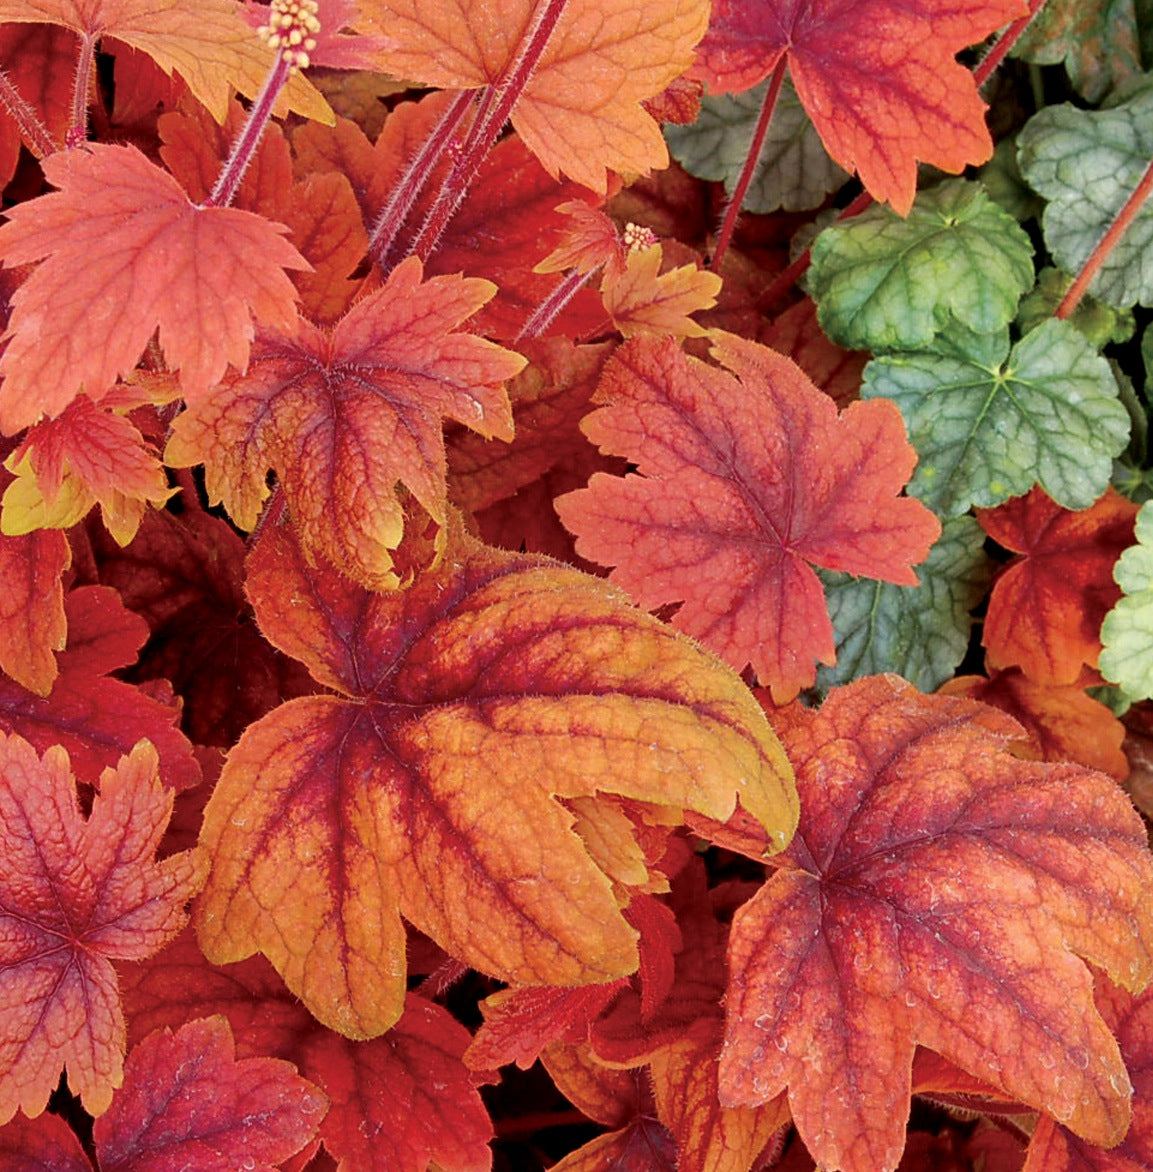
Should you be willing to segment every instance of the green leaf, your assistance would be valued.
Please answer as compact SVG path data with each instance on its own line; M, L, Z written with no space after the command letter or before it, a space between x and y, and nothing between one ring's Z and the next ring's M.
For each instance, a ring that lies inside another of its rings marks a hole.
M1048 0L1015 45L1014 55L1037 64L1064 64L1071 82L1079 94L1092 104L1096 104L1119 83L1141 71L1141 50L1134 0Z
M1089 296L1084 296L1068 320L1098 349L1110 343L1121 343L1132 337L1136 327L1132 311L1113 307ZM1017 322L1022 334L1027 333L1053 315L1072 282L1072 278L1056 269L1047 266L1040 274L1035 288L1025 296L1018 309Z
M945 522L941 536L917 571L921 585L909 588L852 577L847 574L821 571L836 639L837 665L818 669L817 688L822 692L865 675L895 672L924 692L932 691L951 676L967 651L972 620L970 613L986 593L992 574L992 564L983 551L984 533L974 518L965 515Z
M1136 543L1122 554L1114 569L1114 578L1124 595L1107 615L1101 629L1102 650L1099 659L1099 669L1105 678L1119 685L1133 701L1153 698L1153 500L1142 505L1136 520Z
M979 170L980 180L990 198L1019 222L1040 218L1045 203L1028 185L1021 174L1018 162L1016 136L1009 136L996 144L992 159Z
M1029 121L1019 135L1019 163L1029 185L1050 201L1041 219L1046 246L1062 270L1077 274L1144 174L1153 155L1153 87L1145 87L1127 102L1107 110L1085 111L1067 105L1045 108ZM1153 204L1147 202L1090 283L1089 292L1112 305L1123 308L1139 303L1153 306Z
M908 490L942 517L960 515L972 506L991 507L1029 490L1036 481L1064 508L1087 509L1108 486L1113 460L1125 447L1131 426L1109 365L1071 324L1051 318L1031 332L1010 351L1007 330L993 338L955 334L948 353L928 352L901 354L875 359L865 367L862 398L887 397L898 403L920 460Z
M782 209L796 211L817 208L829 193L838 189L850 177L829 156L787 77L781 88L753 179L742 206L750 212L761 214ZM730 195L742 170L769 83L768 79L752 89L737 95L714 95L703 98L697 122L684 126L668 124L664 134L671 154L693 177L722 182Z
M1011 322L1021 295L1033 285L1032 247L1024 230L987 196L980 184L953 179L921 194L906 220L877 204L850 220L827 227L814 242L808 288L817 303L821 327L834 342L847 348L883 352L926 348L953 318L975 332L992 333Z

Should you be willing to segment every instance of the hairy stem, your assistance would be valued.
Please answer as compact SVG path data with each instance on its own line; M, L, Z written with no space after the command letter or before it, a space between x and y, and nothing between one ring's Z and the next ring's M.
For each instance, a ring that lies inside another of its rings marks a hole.
M70 124L65 136L65 146L70 149L87 140L89 99L95 65L95 50L98 34L86 33L80 39L70 113Z
M514 339L514 344L521 340L539 337L592 276L601 266L591 271L570 270L563 279L537 307L526 321Z
M42 158L55 152L58 148L49 131L34 109L22 96L15 87L7 74L0 69L0 104L15 120L22 140L36 158Z
M291 73L293 66L290 60L278 53L274 64L253 104L248 117L216 182L204 206L209 207L228 207L234 199L240 183L256 151L277 99Z
M1029 10L1026 14L1009 24L996 39L990 49L973 71L974 80L979 89L986 82L1012 48L1044 4L1046 0L1029 0Z
M368 253L371 262L385 270L391 267L398 237L408 215L443 154L452 147L457 128L472 105L476 94L474 90L461 90L447 108L392 190L385 205L377 217L370 234Z
M1140 180L1092 251L1056 309L1055 315L1060 321L1070 317L1082 299L1088 287L1112 251L1139 213L1153 188L1153 160L1151 160Z
M748 189L757 170L766 135L773 116L785 74L786 57L783 52L772 75L739 177L725 209L715 249L709 265L711 271L718 272L736 226Z
M447 224L462 202L467 191L538 65L550 38L567 4L567 0L544 0L537 9L518 53L500 80L489 87L460 156L450 170L409 252L426 260L435 248Z

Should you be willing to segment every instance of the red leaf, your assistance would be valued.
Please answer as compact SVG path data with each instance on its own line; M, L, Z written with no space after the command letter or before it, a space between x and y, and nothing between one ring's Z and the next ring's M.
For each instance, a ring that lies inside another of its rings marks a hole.
M82 587L70 592L65 601L68 618L68 647L59 656L59 673L49 695L40 698L16 684L0 679L0 730L18 733L41 751L58 744L67 748L75 774L84 782L95 783L101 770L113 765L142 738L150 740L159 752L161 779L180 790L199 783L200 771L187 740L175 727L180 710L118 680L107 678L106 673L131 664L148 633L144 622L124 608L115 592L105 587Z
M114 1096L109 1110L95 1122L93 1137L102 1172L169 1172L176 1167L191 1172L214 1172L227 1168L269 1170L305 1146L316 1133L326 1109L325 1097L286 1062L270 1058L235 1059L232 1032L225 1018L213 1017L190 1021L174 1033L166 1029L154 1032L134 1047L125 1063L123 1088Z
M64 533L54 531L39 531L18 537L0 535L0 668L20 686L41 697L48 695L58 674L55 653L64 647L67 632L61 576L70 563L70 553Z
M0 29L0 64L15 89L43 119L48 130L61 142L71 116L70 92L76 67L75 37L66 30L46 25L10 25ZM15 173L21 149L20 134L15 119L0 116L0 187L6 187Z
M1092 978L1081 956L1135 988L1153 976L1153 913L1147 897L1153 875L1144 826L1113 780L1076 766L1037 765L1005 755L996 742L1017 732L1013 722L990 708L951 698L921 696L895 677L872 677L832 692L819 713L793 706L774 720L797 769L803 809L800 827L777 872L735 918L731 935L727 1041L720 1062L723 1103L763 1104L786 1087L799 1132L818 1163L855 1172L895 1168L904 1144L914 1046L924 1044L1007 1095L1053 1114L1090 1142L1116 1144L1129 1122L1129 1084L1117 1045L1092 1003Z
M207 809L202 839L215 859L211 885L196 914L202 947L219 963L263 951L319 1018L350 1036L373 1036L397 1020L403 995L404 917L460 960L515 984L583 984L610 981L636 969L636 934L621 917L611 884L571 829L572 817L556 799L603 792L728 817L739 800L783 843L794 817L788 770L747 690L733 674L597 580L540 559L488 550L456 531L439 567L402 592L372 595L323 567L310 568L283 526L267 531L250 562L248 590L267 638L308 665L317 681L338 694L293 700L249 728L230 756Z
M653 1119L638 1115L628 1126L621 1130L607 1133L594 1139L552 1166L552 1172L604 1172L607 1168L617 1172L676 1172L678 1165L675 1141L665 1127Z
M153 858L172 809L173 794L159 783L155 750L144 742L104 774L88 820L82 818L66 751L58 747L47 750L42 762L31 745L18 737L0 735L0 966L5 974L0 999L0 1120L7 1121L18 1108L33 1117L42 1111L65 1066L71 1088L94 1116L105 1110L122 1075L124 1028L111 959L140 959L159 949L186 921L184 905L203 883L207 861L197 852L183 852L156 863Z
M848 171L857 170L866 189L877 199L889 201L900 216L908 213L914 199L918 159L954 173L991 157L992 143L984 122L985 109L969 71L955 61L955 55L1027 11L1022 0L830 0L816 5L808 0L715 0L708 33L699 47L696 71L714 92L744 91L769 75L785 54L797 93L833 159Z
M41 160L47 179L60 190L14 206L0 230L0 255L6 265L42 261L13 295L8 347L0 361L0 429L12 433L63 410L82 390L98 400L118 378L132 370L157 326L169 365L180 369L182 387L190 395L201 394L222 377L229 363L241 369L247 365L255 320L286 329L295 318L295 291L284 270L308 266L277 225L239 209L194 206L178 183L132 147L91 143Z
M1133 544L1137 506L1111 488L1090 508L1074 512L1058 506L1037 486L1028 493L992 510L976 510L979 522L992 539L1018 554L994 583L982 637L992 667L1020 666L1025 675L1039 684L1074 684L1085 664L1095 668L1101 647L1100 630L1104 617L1122 595L1113 578L1113 567L1124 549Z
M268 492L267 471L275 469L309 557L329 560L371 589L397 585L391 554L404 536L403 509L395 491L403 483L438 523L446 519L446 472L442 420L446 415L489 437L512 438L511 415L503 382L521 370L524 359L485 340L455 329L493 294L490 281L443 276L423 281L420 261L412 257L393 270L384 287L360 301L328 335L300 318L287 333L261 335L247 374L230 376L177 419L165 459L176 467L205 463L210 499L223 502L238 526L252 530Z
M0 1164L6 1172L92 1172L92 1166L76 1135L60 1117L45 1112L32 1121L19 1113L0 1130Z
M555 505L564 524L577 535L578 553L616 568L610 576L647 609L682 601L673 624L713 649L739 670L749 663L780 703L815 680L815 659L832 664L835 656L831 623L813 564L912 586L918 581L909 566L923 560L941 528L921 503L897 496L916 462L895 406L886 400L853 403L841 414L790 360L732 335L720 335L714 352L733 375L685 356L673 341L638 338L620 348L606 369L596 399L608 404L588 417L583 429L603 450L630 458L642 475L593 477L588 488L560 498Z

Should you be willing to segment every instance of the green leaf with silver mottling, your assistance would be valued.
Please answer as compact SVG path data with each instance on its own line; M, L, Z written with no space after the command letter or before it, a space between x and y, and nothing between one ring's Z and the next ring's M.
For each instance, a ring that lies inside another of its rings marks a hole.
M760 215L778 210L797 211L816 208L850 176L830 158L788 79L783 82L758 162L757 169L744 200L744 209ZM769 83L768 79L752 89L736 95L714 95L703 97L698 120L687 126L668 124L664 130L670 154L694 177L722 182L730 195L743 168Z
M1033 285L1032 246L1025 232L1010 215L991 201L980 184L953 179L919 195L908 219L900 219L885 206L875 205L858 216L824 229L813 246L808 288L817 303L821 327L834 342L849 349L867 349L877 353L925 348L954 319L973 332L992 333L1011 322L1021 295Z
M1084 296L1068 319L1098 350L1109 343L1122 343L1132 337L1136 327L1132 310L1116 308L1089 296ZM1023 335L1053 315L1071 284L1072 278L1056 269L1047 266L1039 275L1037 285L1023 298L1018 309L1017 323Z
M1044 208L1044 202L1028 185L1021 174L1017 158L1017 147L1015 135L997 142L992 159L979 170L980 180L990 198L1017 221L1022 222L1039 218Z
M932 691L953 675L967 650L972 622L970 612L985 595L992 575L992 563L983 551L984 532L970 515L945 521L941 537L917 570L920 586L904 587L818 570L824 584L836 640L837 665L819 668L816 683L820 692L866 675L894 671L925 692Z
M1114 578L1124 594L1106 617L1101 630L1102 649L1099 659L1099 669L1105 678L1119 685L1132 700L1153 699L1153 500L1142 505L1136 520L1136 543L1123 553L1114 568Z
M942 517L961 515L972 506L992 507L1029 490L1037 481L1063 508L1089 508L1109 484L1113 460L1126 446L1131 425L1110 366L1069 322L1051 319L1030 332L1010 351L1007 330L994 339L973 336L969 356L963 353L957 338L947 354L927 351L886 356L872 360L865 368L862 398L888 397L898 404L919 460L908 491Z
M1030 185L1049 201L1041 220L1046 245L1059 266L1067 272L1078 273L1142 177L1153 156L1153 87L1144 87L1129 101L1108 110L1086 111L1066 105L1045 108L1028 122L1018 137L1020 167ZM1090 293L1116 307L1127 308L1134 304L1153 305L1153 201L1147 201L1089 285Z

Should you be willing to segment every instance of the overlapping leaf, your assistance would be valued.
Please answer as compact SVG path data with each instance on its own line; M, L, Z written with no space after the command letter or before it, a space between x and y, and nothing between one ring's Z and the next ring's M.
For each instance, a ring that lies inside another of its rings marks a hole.
M40 757L23 738L0 734L0 963L5 973L0 1003L0 1120L7 1121L18 1108L31 1116L41 1113L65 1066L70 1086L93 1115L106 1109L123 1073L124 1027L111 959L140 959L156 951L184 925L186 903L203 883L206 860L196 851L178 853L156 863L153 858L172 809L173 795L158 781L156 751L144 741L114 769L105 770L89 818L82 817L66 751L56 746Z
M562 172L599 193L606 190L606 169L637 173L665 166L669 157L658 125L639 103L657 94L691 64L693 48L705 32L709 12L706 0L667 0L646 4L608 0L568 0L539 63L512 114L513 126L552 176ZM373 7L371 28L395 38L400 46L385 58L392 72L431 85L455 89L498 83L512 64L538 6L528 0L383 0Z
M1153 697L1153 506L1146 502L1137 514L1135 527L1136 543L1122 554L1114 570L1114 576L1123 596L1104 619L1100 633L1103 646L1099 659L1100 670L1106 678L1120 685L1131 698L1138 699Z
M247 373L228 377L177 419L165 457L174 467L205 463L209 494L214 503L222 501L240 528L253 529L268 491L267 473L275 469L309 555L330 560L372 589L396 584L392 554L404 535L404 510L395 490L403 483L437 522L445 519L445 459L442 420L445 415L488 437L512 438L511 415L503 382L521 370L525 359L486 340L456 331L494 292L490 282L456 276L422 280L422 265L414 257L393 270L384 287L360 301L328 334L300 318L286 332L261 335Z
M81 391L98 400L118 378L132 370L157 326L168 363L179 369L186 394L201 394L224 374L229 362L242 370L247 364L255 319L286 329L295 318L295 290L284 270L308 266L277 225L237 208L195 207L176 181L133 147L95 143L42 160L46 178L60 190L17 205L0 228L0 256L6 265L42 262L13 295L8 345L0 362L0 429L10 433L61 412Z
M850 172L856 170L868 191L903 215L909 211L915 191L917 159L955 173L990 156L993 146L984 124L984 108L970 74L954 60L957 53L1026 11L1019 0L978 0L960 5L945 0L913 5L886 0L838 0L818 5L799 0L717 0L696 68L714 92L744 91L768 76L785 54L798 95L833 159Z
M819 713L792 707L773 720L797 768L803 811L798 833L775 874L734 919L731 936L727 1039L719 1070L722 1103L762 1104L787 1086L791 1111L806 1145L820 1164L853 1172L892 1170L902 1153L914 1045L925 1045L1010 1096L1044 1111L1093 1144L1114 1145L1128 1127L1130 1084L1116 1042L1094 1007L1088 960L1131 989L1142 989L1153 975L1153 916L1146 897L1153 874L1143 823L1112 780L1077 766L1037 765L1006 755L997 742L1017 734L1015 723L992 709L952 698L922 696L894 677L870 677L831 694Z
M37 110L50 134L62 143L72 113L69 93L75 69L75 38L68 30L47 25L26 25L13 25L0 29L0 64L16 91ZM6 186L15 173L21 150L21 139L18 126L12 118L0 114L0 183Z
M661 272L663 253L659 243L646 248L630 251L621 273L607 272L601 285L605 306L616 328L627 338L641 334L670 335L676 337L701 337L707 332L688 315L714 307L722 285L721 277L691 264L683 265Z
M788 358L730 335L717 335L716 353L732 374L685 356L673 341L638 338L619 349L603 375L597 397L607 404L586 419L584 430L603 450L629 458L641 473L623 478L595 475L588 488L558 499L556 508L584 556L616 567L611 577L648 608L682 601L673 624L712 648L739 670L750 662L761 680L786 700L813 680L814 660L834 661L832 629L813 564L910 585L917 583L911 565L923 560L940 529L925 508L897 496L912 469L913 456L890 405L855 403L841 414Z
M1001 573L990 596L982 640L992 667L1019 666L1028 677L1041 684L1072 684L1084 666L1097 667L1101 623L1122 593L1113 578L1113 568L1122 551L1133 544L1137 507L1110 488L1091 508L1074 513L1059 507L1037 488L991 512L983 509L977 516L986 533L1002 546L1019 554Z
M1095 502L1108 486L1114 458L1124 449L1129 435L1129 415L1118 398L1116 381L1107 363L1078 331L1066 321L1048 320L1010 349L1007 331L987 336L953 334L958 340L951 349L943 339L934 350L875 358L866 368L862 398L888 398L899 405L920 460L908 490L943 517L965 513L971 505L991 507L1029 491L1036 482L1065 509L1086 509Z
M222 122L233 88L252 97L258 91L273 62L273 52L258 39L246 23L236 5L223 0L114 0L0 0L0 22L43 22L61 25L81 35L114 37L151 57L168 75L177 71L200 101ZM310 118L330 119L332 111L314 87L299 75L290 80L280 104L281 112L290 108Z
M208 956L221 964L262 950L321 1021L350 1036L374 1036L401 1014L405 975L402 915L463 962L515 983L578 984L611 980L637 966L635 934L621 916L608 877L593 864L557 798L610 793L728 816L739 801L764 827L776 847L788 840L795 816L789 768L744 686L727 670L598 581L544 560L486 550L456 533L440 565L400 593L373 596L326 568L311 568L284 528L268 531L250 564L248 587L264 634L338 694L292 700L250 727L230 756L207 809L202 839L214 859L210 885L197 911L197 929Z
M992 564L983 552L981 531L972 517L958 517L944 523L942 535L918 570L920 585L913 587L868 581L845 574L822 573L836 641L837 665L817 668L817 687L824 690L866 675L895 672L923 691L932 691L952 675L967 651L972 621L971 612L985 596L992 574Z
M1153 86L1145 86L1123 104L1100 111L1079 110L1069 104L1045 108L1031 119L1017 139L1021 170L1029 184L1049 201L1041 218L1046 245L1060 267L1071 274L1079 271L1142 177L1153 156ZM1110 252L1088 288L1093 294L1116 307L1153 304L1153 206L1147 202Z
M976 333L990 333L1010 324L1021 296L1033 285L1032 246L1025 231L987 196L980 185L959 180L946 182L921 194L906 220L876 205L845 222L831 224L814 241L808 289L818 305L820 324L833 341L847 348L880 351L928 349L933 338L954 320Z

